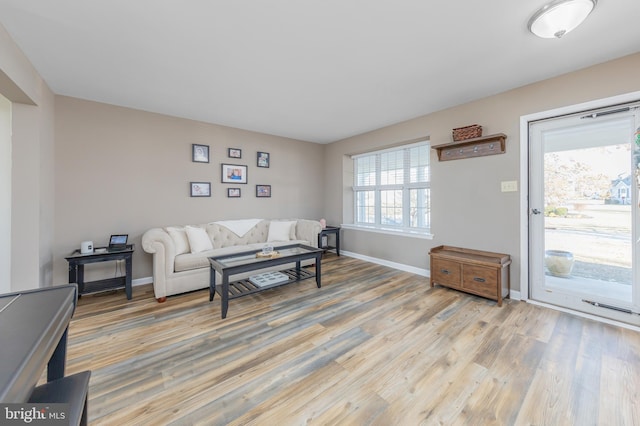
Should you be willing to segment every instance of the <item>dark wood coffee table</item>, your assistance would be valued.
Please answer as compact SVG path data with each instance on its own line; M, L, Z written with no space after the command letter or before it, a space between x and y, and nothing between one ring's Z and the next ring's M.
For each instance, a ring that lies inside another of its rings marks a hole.
M296 244L275 248L279 252L279 257L256 257L262 250L255 250L219 256L209 257L210 275L209 298L212 302L217 291L221 297L221 318L226 318L228 310L228 300L236 298L315 277L317 287L321 288L321 257L324 250L301 244ZM235 275L293 263L295 267L278 271L287 276L286 281L265 285L257 285L248 278L230 282L230 277ZM301 267L301 261L315 258L315 274ZM222 276L222 284L216 284L216 271Z

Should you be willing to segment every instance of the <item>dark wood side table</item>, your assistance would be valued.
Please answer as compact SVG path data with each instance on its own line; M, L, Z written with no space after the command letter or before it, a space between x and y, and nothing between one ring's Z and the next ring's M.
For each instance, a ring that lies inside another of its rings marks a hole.
M77 249L69 256L64 258L68 261L69 267L69 283L78 283L79 295L93 293L120 288L125 288L127 299L131 301L132 295L132 257L135 247L134 243L126 246L126 249L114 251L95 252L87 254L83 254ZM123 276L87 282L84 281L84 265L86 264L109 261L116 261L118 260L125 260L125 275ZM103 248L97 248L96 250L105 249Z
M325 251L335 249L337 256L340 256L340 226L326 226L318 235L318 248L322 249ZM329 243L328 236L332 233L335 237L335 246L330 246Z

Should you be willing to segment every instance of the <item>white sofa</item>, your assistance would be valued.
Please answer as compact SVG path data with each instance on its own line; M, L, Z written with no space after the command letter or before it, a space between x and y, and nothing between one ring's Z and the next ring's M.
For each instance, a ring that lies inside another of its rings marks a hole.
M143 234L142 245L144 251L153 254L153 282L155 298L160 302L164 302L168 296L209 287L210 271L208 257L262 248L268 243L276 248L283 245L299 243L317 247L317 238L322 228L319 221L302 219L272 220L255 219L253 220L225 221L212 222L206 224L153 228Z

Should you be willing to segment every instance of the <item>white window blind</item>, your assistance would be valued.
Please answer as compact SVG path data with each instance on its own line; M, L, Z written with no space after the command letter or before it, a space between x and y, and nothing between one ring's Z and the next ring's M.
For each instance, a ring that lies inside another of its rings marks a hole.
M413 232L420 231L428 232L430 226L430 192L429 145L426 141L401 147L354 156L354 193L355 211L354 224L390 229L405 230Z

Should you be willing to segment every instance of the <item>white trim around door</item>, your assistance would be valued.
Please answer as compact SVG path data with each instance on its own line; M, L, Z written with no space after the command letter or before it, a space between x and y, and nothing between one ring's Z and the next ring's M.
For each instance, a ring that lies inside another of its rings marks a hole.
M529 122L540 120L547 118L577 113L584 111L608 107L615 105L628 103L640 100L640 91L629 93L549 110L526 115L520 117L520 179L521 183L520 202L520 256L521 260L520 271L520 292L521 300L525 301L529 299L529 253L528 228L529 224L528 199L529 194L528 191L529 185L528 154Z

